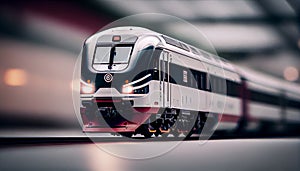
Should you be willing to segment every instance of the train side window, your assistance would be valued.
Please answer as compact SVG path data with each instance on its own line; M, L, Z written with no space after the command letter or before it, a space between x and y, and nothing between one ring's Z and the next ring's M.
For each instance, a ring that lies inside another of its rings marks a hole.
M190 87L197 89L198 89L198 82L199 76L198 75L198 71L192 70L190 72L190 81L191 79L190 83Z
M215 77L215 88L218 94L219 92L220 94L221 84L220 85L221 81L219 78L219 77Z
M235 92L234 94L235 89L234 91L235 87L233 86L233 82L229 80L226 80L227 95L230 96L234 96Z
M212 87L212 92L213 90L216 94L218 91L218 81L216 77L214 76L213 76L210 78L214 81L211 82L213 82Z
M205 87L207 87L207 74L202 72L201 73L201 81L200 79L201 83L201 90L209 90Z
M199 86L199 90L203 90L203 78L204 80L203 75L201 72L200 74L199 84L198 82Z
M159 80L159 57L162 51L162 49L155 49L151 58L151 67L150 65L149 69L153 69L153 71L152 76L154 80Z
M239 91L241 87L240 83L235 82L230 80L226 80L227 94L228 96L239 97Z
M216 84L217 86L217 81L215 77L216 76L211 75L210 77L211 81L211 88L210 86L211 91L215 92L216 94L217 89Z
M194 80L193 81L194 77L192 73L192 71L190 71L190 78L189 87L193 88Z
M206 78L206 89L207 91L211 91L211 85L212 81L209 74L208 74Z
M223 91L224 86L223 81L223 79L219 77L217 77L218 81L218 93L223 94L224 94Z
M199 87L199 83L198 85L199 79L199 75L196 71L194 75L195 83L195 87L193 87L198 89Z
M280 103L279 96L277 95L269 94L262 92L254 90L250 90L250 100L262 103L274 105L280 105Z
M170 71L169 76L171 77L170 80L171 83L182 85L185 85L185 82L183 82L183 71L184 69L182 67L172 63L170 63Z
M287 100L287 103L288 107L298 109L300 109L300 101L299 101L295 99L291 99L291 98Z
M224 78L220 78L220 86L219 84L220 88L220 93L224 95L226 91L225 89L226 87L226 82Z
M212 75L210 76L211 82L211 87L210 87L213 92L220 94L225 94L225 83L223 79L224 78L217 77L219 76Z
M217 93L219 93L220 95L222 87L220 86L222 86L221 83L221 79L218 77L214 78L216 79L216 85L215 85Z

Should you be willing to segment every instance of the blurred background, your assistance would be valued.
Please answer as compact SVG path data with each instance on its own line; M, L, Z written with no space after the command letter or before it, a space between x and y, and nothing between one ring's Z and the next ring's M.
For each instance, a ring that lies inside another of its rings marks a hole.
M80 127L73 109L71 84L76 60L80 52L84 40L107 24L128 15L143 13L161 13L176 16L189 22L198 28L212 43L219 55L239 65L245 66L293 82L300 83L299 75L300 65L300 50L299 19L300 2L296 0L288 0L240 1L236 0L204 1L183 1L179 0L147 1L132 0L128 1L100 0L64 1L57 0L43 1L20 1L10 0L0 2L0 136L9 136L44 135L40 131L55 130L50 133L76 135ZM184 26L169 22L164 22L156 26L167 28L171 35L186 28ZM183 41L193 41L190 34L182 37Z

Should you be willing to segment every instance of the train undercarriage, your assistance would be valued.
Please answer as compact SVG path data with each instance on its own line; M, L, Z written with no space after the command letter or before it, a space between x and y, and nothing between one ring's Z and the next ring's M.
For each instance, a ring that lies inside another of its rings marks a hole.
M171 133L174 137L178 137L181 133L186 137L188 137L195 133L199 135L207 119L208 115L207 113L201 112L167 108L163 109L164 108L153 110L146 109L137 108L133 108L130 102L108 100L104 101L102 99L101 103L87 103L83 102L84 107L81 113L83 119L84 127L84 132L110 132L114 135L117 133L123 136L130 137L137 134L142 134L145 138L149 138L152 136L159 136L166 137Z

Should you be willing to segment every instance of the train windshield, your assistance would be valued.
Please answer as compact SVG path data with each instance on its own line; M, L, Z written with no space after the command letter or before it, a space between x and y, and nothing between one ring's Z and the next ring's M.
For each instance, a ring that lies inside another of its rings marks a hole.
M132 46L113 46L115 47L107 46L96 47L95 57L94 60L94 64L109 64L110 62L110 61L115 64L117 64L128 63L130 56L132 48Z

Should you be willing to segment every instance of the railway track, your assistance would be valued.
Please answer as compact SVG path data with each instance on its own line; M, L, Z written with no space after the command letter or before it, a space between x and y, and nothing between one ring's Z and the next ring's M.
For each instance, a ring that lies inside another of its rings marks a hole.
M300 138L300 133L278 134L267 134L249 133L241 135L229 134L225 135L215 134L209 137L195 135L187 139L183 137L154 137L146 139L146 138L138 136L132 138L128 138L119 136L95 137L83 137L85 136L77 137L78 136L64 137L60 136L56 137L0 137L0 147L14 146L49 145L66 145L70 144L93 143L106 143L129 142L145 142L178 141L191 141L204 140L208 139L209 140L244 139L261 139L284 138Z

